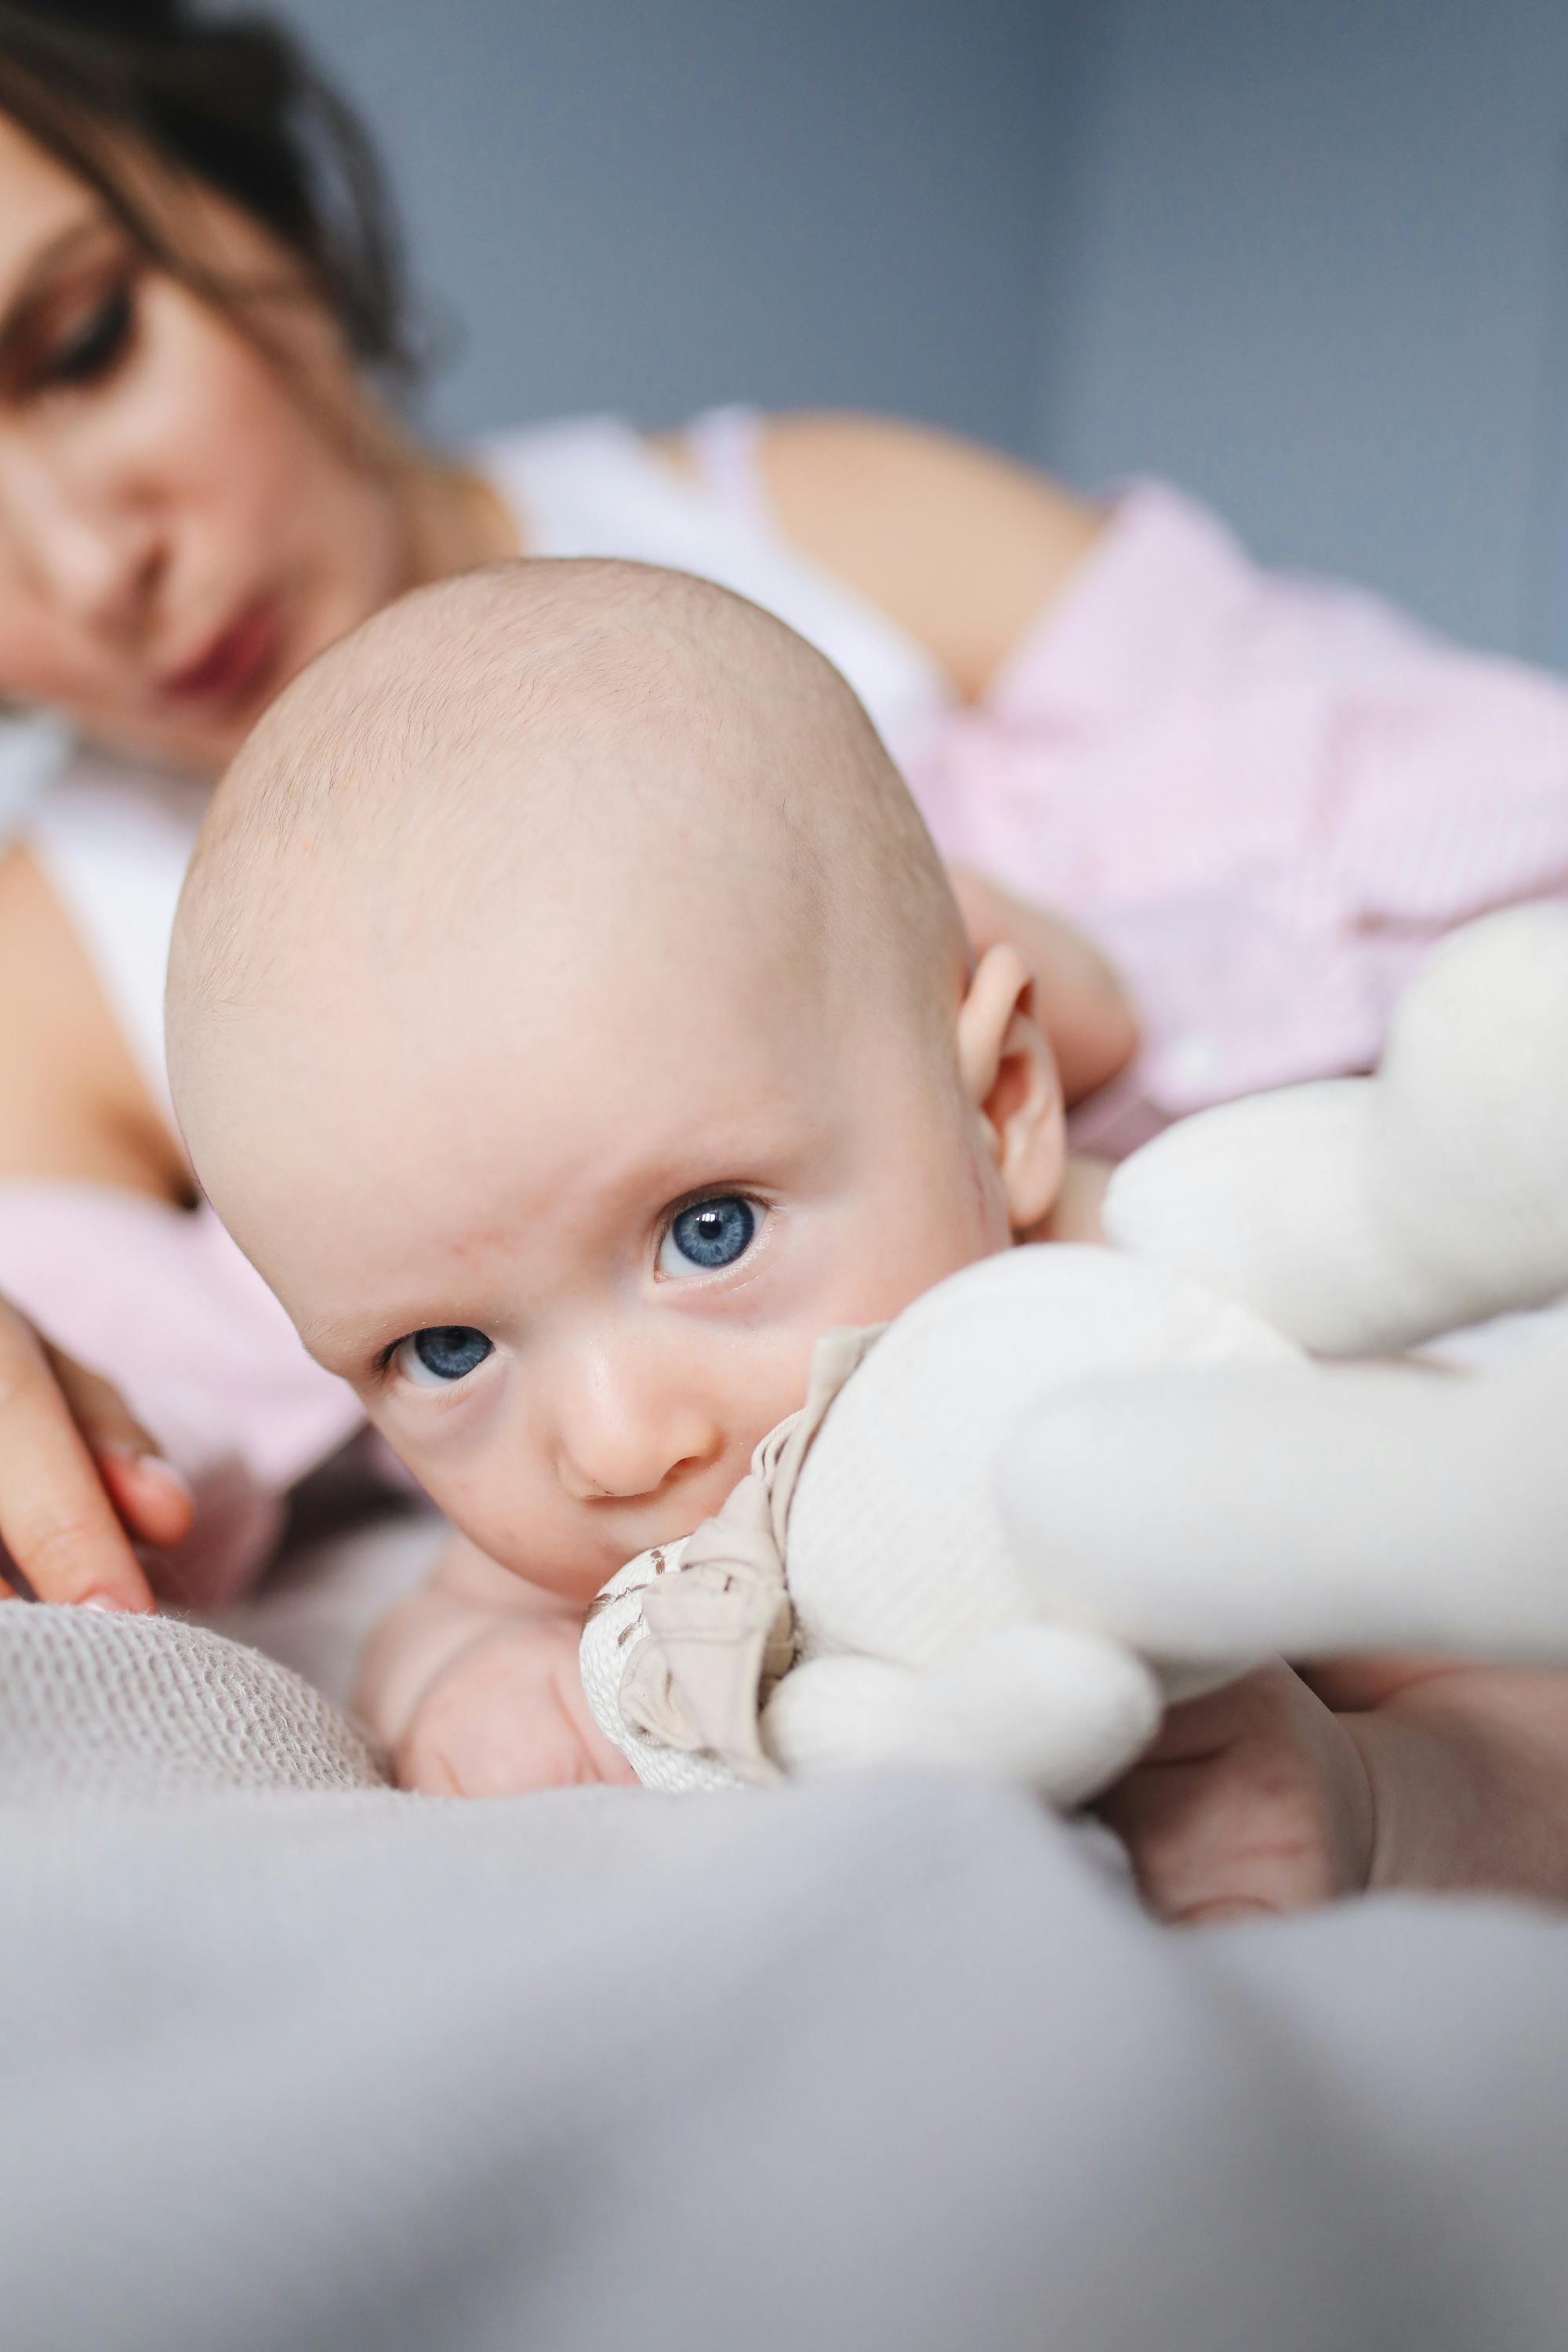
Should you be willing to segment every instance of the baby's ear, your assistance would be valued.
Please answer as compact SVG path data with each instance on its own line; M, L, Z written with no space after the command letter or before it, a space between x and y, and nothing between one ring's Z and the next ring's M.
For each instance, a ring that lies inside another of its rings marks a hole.
M978 962L958 1013L956 1039L961 1081L987 1133L1015 1233L1025 1233L1039 1223L1055 1203L1062 1183L1066 1153L1063 1098L1054 1057L1032 1011L1033 979L1017 949L1006 941L990 947Z

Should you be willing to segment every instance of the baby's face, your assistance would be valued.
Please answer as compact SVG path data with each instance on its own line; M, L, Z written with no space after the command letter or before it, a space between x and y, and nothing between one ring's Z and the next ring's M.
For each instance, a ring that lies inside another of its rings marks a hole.
M632 1554L688 1532L723 1501L764 1432L802 1402L812 1345L826 1328L884 1320L948 1273L1008 1243L1008 1213L983 1122L948 1064L885 1006L750 940L740 919L676 905L617 943L606 919L595 939L563 908L523 940L492 937L399 959L376 980L324 976L310 1023L269 1015L224 1056L227 1094L206 1121L224 1149L197 1154L216 1205L288 1307L313 1354L356 1387L371 1417L443 1509L487 1554L535 1581L584 1602Z

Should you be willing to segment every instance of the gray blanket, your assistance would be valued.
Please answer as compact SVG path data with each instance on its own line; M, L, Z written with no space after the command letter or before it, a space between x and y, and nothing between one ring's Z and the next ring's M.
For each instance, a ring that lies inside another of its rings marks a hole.
M396 1796L343 1722L283 1670L192 1627L94 1620L17 1604L0 1609L0 1803L4 1804L3 2342L14 2352L1560 2352L1568 2336L1568 1923L1500 1906L1377 1901L1290 1923L1176 1936L1154 1929L1087 1843L1012 1792L891 1777L706 1800L597 1790L474 1805Z

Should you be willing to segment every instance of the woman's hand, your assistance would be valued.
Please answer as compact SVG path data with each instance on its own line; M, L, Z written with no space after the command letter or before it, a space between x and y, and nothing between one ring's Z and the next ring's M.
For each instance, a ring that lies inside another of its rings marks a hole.
M43 1601L83 1604L113 1611L149 1612L154 1606L150 1585L132 1547L132 1538L163 1549L187 1533L194 1511L189 1490L109 1383L51 1346L19 1312L0 1299L0 1540L5 1544L0 1599L28 1593Z

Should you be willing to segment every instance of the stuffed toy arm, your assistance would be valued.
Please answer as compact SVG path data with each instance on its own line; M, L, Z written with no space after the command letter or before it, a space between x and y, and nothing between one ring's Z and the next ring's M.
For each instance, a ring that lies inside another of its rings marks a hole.
M1568 1347L1562 1340L1507 1371L1471 1379L1420 1364L1327 1367L1309 1383L1268 1371L1152 1372L1041 1397L1015 1432L999 1471L999 1507L1022 1559L1051 1560L1053 1590L1079 1594L1100 1623L1140 1650L1170 1662L1272 1649L1302 1659L1342 1652L1420 1650L1514 1662L1568 1663Z
M1104 1206L1108 1239L1140 1260L1177 1270L1241 1304L1318 1358L1379 1357L1568 1296L1568 906L1542 903L1493 915L1454 934L1432 956L1396 1008L1377 1077L1318 1082L1225 1105L1174 1127L1117 1170Z
M1469 1376L1419 1361L1364 1368L1325 1362L1310 1382L1156 1370L1041 1397L1017 1427L998 1475L998 1503L1024 1560L1051 1559L1053 1587L1138 1647L1172 1661L1232 1646L1305 1657L1340 1651L1419 1648L1492 1659L1568 1660L1568 1335L1561 1312L1539 1321L1531 1356L1497 1357ZM1497 1316L1542 1307L1568 1296L1568 908L1544 903L1496 915L1455 934L1430 960L1397 1010L1379 1076L1292 1089L1218 1108L1170 1131L1119 1171L1107 1201L1107 1230L1123 1250L1213 1286L1323 1359L1390 1353Z

